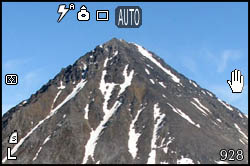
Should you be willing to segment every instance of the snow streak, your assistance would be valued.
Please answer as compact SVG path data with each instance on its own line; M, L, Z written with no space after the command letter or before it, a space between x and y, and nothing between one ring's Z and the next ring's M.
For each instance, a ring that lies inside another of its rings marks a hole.
M207 91L206 90L207 94L208 94L212 97L214 96L209 92Z
M218 99L219 102L223 104L226 108L232 111L233 111L233 108L229 106L229 105L225 103L220 99Z
M173 107L171 104L167 103L172 109L172 110L178 114L183 118L185 119L190 123L198 128L200 128L200 125L199 124L195 124L195 122L193 122L191 118L180 110L180 109Z
M33 157L33 161L36 160L41 150L43 145L47 143L50 139L51 135L49 135L44 141L42 145L37 152L34 158Z
M240 142L245 145L244 141L240 139L239 140Z
M207 112L211 113L211 111L203 105L202 105L198 99L199 98L193 98L199 105L202 109L207 111Z
M85 154L83 160L83 164L87 163L88 159L88 158L90 155L93 161L94 159L94 153L95 147L99 138L100 134L103 130L105 127L105 125L109 120L112 116L115 111L120 107L121 103L118 101L116 101L113 107L109 110L105 110L104 112L105 114L102 121L100 123L96 129L91 131L89 140L85 146ZM107 102L106 100L105 102Z
M89 104L87 104L84 110L85 110L85 113L84 118L87 119L88 119L89 106Z
M154 84L155 84L154 80L152 79L150 79L151 83Z
M150 73L145 67L145 71L149 76L150 74Z
M150 60L154 63L166 73L171 76L173 81L177 83L180 83L180 79L169 70L163 67L157 60L153 58L152 54L151 54L145 49L141 46L134 43L137 47L139 52L144 56Z
M217 118L216 120L220 122L221 123L223 122L221 120Z
M208 114L200 107L195 103L192 101L191 100L191 104L193 104L197 109L201 111L203 115L207 116Z
M51 110L52 108L53 110L54 104L61 93L62 91L61 90L57 92L56 97L55 97L51 106Z
M203 105L202 105L198 99L197 98L193 98L196 103L195 104L192 100L190 103L194 105L199 111L201 111L204 116L207 116L208 115L207 112L211 113L211 111Z
M247 139L248 141L248 136L243 132L242 131L236 123L234 123L235 128L239 131L239 133L243 135L245 139Z
M157 104L154 105L154 121L155 123L153 132L153 136L151 142L151 151L149 155L149 157L147 163L148 164L155 164L156 156L156 150L157 146L156 144L157 138L157 134L158 130L162 127L160 126L165 116L165 114L161 114L158 102Z
M159 83L163 88L167 88L166 87L163 83L164 82L159 82Z
M130 153L134 159L135 159L135 158L137 154L138 149L137 146L137 142L141 134L140 133L136 133L135 128L135 123L137 122L138 118L140 115L143 109L143 108L139 110L138 111L135 117L130 126L129 131L128 147Z
M197 89L198 86L191 80L188 81L195 86Z
M152 69L154 68L148 64L145 64Z
M238 113L241 118L242 118L244 117L240 114L242 113Z

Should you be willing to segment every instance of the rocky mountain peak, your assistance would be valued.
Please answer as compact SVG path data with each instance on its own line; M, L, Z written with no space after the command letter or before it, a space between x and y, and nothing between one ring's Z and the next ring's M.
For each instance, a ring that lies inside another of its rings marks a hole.
M129 43L123 40L114 38L109 41L100 45L77 60L74 64L62 69L58 74L28 99L8 111L2 118L2 163L101 163L105 164L114 163L129 163L133 164L144 163L218 163L220 159L219 153L221 149L243 149L245 160L237 161L224 161L230 163L248 163L248 118L236 108L219 99L211 92L201 87L194 81L187 78L167 64L154 53L135 43ZM8 145L8 137L15 129L18 133L19 141L17 145ZM11 147L11 154L16 155L18 160L7 160L7 147Z

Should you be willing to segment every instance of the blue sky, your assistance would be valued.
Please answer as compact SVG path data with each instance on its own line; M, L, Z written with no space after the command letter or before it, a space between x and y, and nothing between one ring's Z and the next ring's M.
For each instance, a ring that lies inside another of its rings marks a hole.
M195 80L200 86L213 92L216 96L238 108L248 115L248 3L147 3L114 3L116 2L102 3L98 2L92 3L75 3L76 7L75 11L69 11L60 23L57 22L59 15L57 11L59 3L14 3L2 3L2 82L2 114L20 102L28 98L58 73L62 68L74 63L82 55L114 37L137 43L152 51L165 60L165 62L190 79ZM115 26L115 8L118 6L140 6L143 12L142 19L142 26L137 29L120 29ZM232 94L231 90L226 81L231 78L231 72L235 69L240 70L244 76L244 83L243 93L239 94ZM85 5L90 13L90 21L86 22L81 22L77 21L77 13L82 5ZM19 75L19 83L15 86L7 86L4 82L4 76L9 73L14 73ZM95 16L96 10L109 10L110 21L106 22L97 22Z

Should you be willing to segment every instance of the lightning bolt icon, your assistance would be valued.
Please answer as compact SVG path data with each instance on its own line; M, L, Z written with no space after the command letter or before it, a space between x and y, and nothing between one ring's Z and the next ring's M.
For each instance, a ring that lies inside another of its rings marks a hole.
M60 22L69 10L68 7L67 9L65 4L60 4L62 5L59 5L57 13L61 14L60 15L60 17L58 19L58 24Z

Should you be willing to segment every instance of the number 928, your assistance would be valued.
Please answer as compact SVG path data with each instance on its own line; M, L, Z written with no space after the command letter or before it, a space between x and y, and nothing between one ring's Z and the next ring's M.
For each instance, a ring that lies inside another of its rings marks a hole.
M227 160L229 161L233 161L237 160L238 161L242 161L244 158L243 150L239 149L237 150L231 149L227 150L225 149L221 149L220 152L220 160L223 161Z

